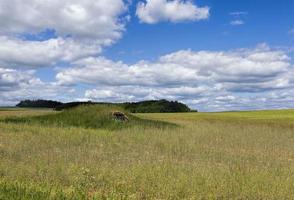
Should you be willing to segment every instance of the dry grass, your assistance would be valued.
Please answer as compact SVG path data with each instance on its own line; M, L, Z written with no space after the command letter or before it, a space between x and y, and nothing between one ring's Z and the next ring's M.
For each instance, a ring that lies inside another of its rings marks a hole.
M92 198L101 199L294 199L294 140L293 111L267 111L271 113L258 112L254 113L234 113L204 114L200 113L184 114L146 114L137 116L174 122L182 125L177 128L149 128L136 126L114 131L68 127L44 127L39 125L0 123L0 199L88 199Z
M17 117L32 116L36 116L52 114L57 113L51 109L30 109L12 108L6 108L4 109L0 109L0 119L1 119L9 117Z

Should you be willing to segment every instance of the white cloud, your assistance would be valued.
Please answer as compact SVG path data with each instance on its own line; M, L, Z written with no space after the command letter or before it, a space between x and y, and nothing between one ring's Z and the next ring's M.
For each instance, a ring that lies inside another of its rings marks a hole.
M25 84L30 82L31 81L33 82L37 80L35 79L33 79L32 76L34 72L34 71L31 70L23 72L21 71L17 71L12 69L0 68L0 89L1 93L5 91L9 91L17 89L21 87L21 84Z
M290 35L294 35L294 28L288 31L288 32Z
M194 52L189 50L185 51L180 51L160 57L158 61L152 63L145 61L141 61L133 65L128 65L121 62L114 62L102 57L94 58L92 57L74 62L74 67L60 71L57 75L57 78L61 84L72 84L80 82L84 83L115 86L124 85L161 86L166 85L170 86L187 84L191 85L208 84L214 84L218 83L223 85L230 84L230 88L235 85L250 84L257 88L265 89L267 85L269 88L286 86L289 81L288 75L290 70L290 59L285 52L277 50L272 50L262 44L254 49L243 49L232 51L222 52L204 51ZM276 84L272 85L274 80Z
M27 1L19 0L0 0L0 33L5 34L9 34L13 33L17 34L22 33L37 33L47 28L54 29L60 37L64 37L69 35L76 39L92 39L96 40L96 43L105 44L110 44L119 39L124 28L124 23L121 17L127 9L123 1L124 0L82 0L84 1L76 0L25 0Z
M5 66L6 68L25 67L35 67L53 66L60 62L71 62L85 57L94 56L100 53L103 47L112 44L118 40L122 35L127 18L126 14L127 10L127 6L123 0L82 0L84 1L76 0L29 0L25 1L21 0L0 0L0 66ZM46 38L42 41L37 40L39 34L43 31L49 29L55 31L56 38ZM31 35L31 41L25 39L25 35Z
M248 12L242 11L236 11L234 12L229 13L229 16L230 14L233 18L233 20L231 20L230 25L234 26L238 26L243 25L245 24L244 17L247 17L245 16L249 13Z
M235 109L243 107L249 102L254 102L254 99L241 95L246 94L257 95L265 93L288 90L293 88L294 79L292 78L294 69L290 62L290 59L284 51L270 49L266 44L262 44L253 49L241 49L230 51L194 51L188 50L175 52L161 57L155 62L141 61L132 65L128 65L122 62L115 62L102 57L96 58L88 58L77 61L71 69L66 69L59 72L56 77L59 85L72 85L84 82L95 89L88 89L85 93L85 98L100 101L134 101L146 99L159 99L164 98L172 100L180 100L196 107L201 106L202 110L208 110ZM216 108L217 104L221 107ZM248 101L244 102L246 98Z
M191 69L182 66L175 63L161 62L151 63L144 61L142 61L130 66L121 62L115 62L106 59L102 57L95 58L91 57L91 58L84 59L73 63L76 67L60 71L57 75L57 78L61 84L71 84L79 82L85 83L117 86L120 85L144 85L148 86L165 85L172 85L182 83L189 83L197 78L197 74ZM199 80L204 78L202 77L198 77Z
M230 12L229 14L233 16L238 16L247 15L248 13L249 12L241 11L236 11L234 12Z
M141 22L153 24L163 21L179 22L182 21L192 21L203 20L209 18L209 7L198 7L190 0L184 1L186 0L146 0L146 2L138 2L137 9L136 13L139 18Z
M242 20L234 20L229 23L234 26L244 25L246 23Z
M86 90L85 94L85 98L89 100L102 101L118 102L135 101L139 101L149 99L162 99L179 100L184 101L191 97L195 98L205 96L203 93L209 94L210 88L200 87L179 86L177 87L157 87L135 86L107 86L102 88Z
M64 98L74 92L72 88L61 86L53 82L44 82L37 78L34 70L21 70L2 68L0 66L0 105L14 105L21 100L25 99L52 98L56 98L62 94Z
M97 54L101 51L100 47L94 44L90 44L78 42L68 38L69 39L56 38L58 39L51 39L44 41L24 41L19 39L0 36L0 65L8 67L39 67L50 66L55 64L59 61L65 61L70 62L83 57L88 56L93 56Z

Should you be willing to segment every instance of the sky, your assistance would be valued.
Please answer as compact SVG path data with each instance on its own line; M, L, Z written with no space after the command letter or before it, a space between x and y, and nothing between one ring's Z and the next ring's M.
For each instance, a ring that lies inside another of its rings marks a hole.
M51 99L65 102L74 101L122 102L158 99L176 100L187 104L192 108L201 111L217 111L294 108L294 0L288 0L145 0L0 0L0 106L14 106L18 101L26 99Z

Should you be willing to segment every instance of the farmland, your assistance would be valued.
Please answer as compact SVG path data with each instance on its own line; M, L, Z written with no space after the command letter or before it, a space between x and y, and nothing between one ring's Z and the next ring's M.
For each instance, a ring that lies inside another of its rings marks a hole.
M143 114L130 115L130 122L124 123L113 121L106 116L109 111L120 109L115 107L82 106L73 110L56 112L50 110L26 109L17 110L3 109L0 114L0 199L125 199L293 199L294 195L294 110L239 112L213 113Z

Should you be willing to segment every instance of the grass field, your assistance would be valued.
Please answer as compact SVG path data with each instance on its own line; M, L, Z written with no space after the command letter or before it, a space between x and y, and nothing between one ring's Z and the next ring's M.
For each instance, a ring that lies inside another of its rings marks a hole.
M38 116L43 115L54 114L55 112L51 109L33 109L15 108L0 108L0 119L6 118L9 117L21 117L26 116L24 117L31 116Z
M146 114L137 114L131 117L128 123L115 122L108 118L107 110L112 110L118 108L101 108L94 106L77 108L76 110L59 113L47 110L11 110L0 111L0 200L31 199L171 199L294 199L294 110L243 112L213 113ZM164 121L169 123L153 121L152 120Z

